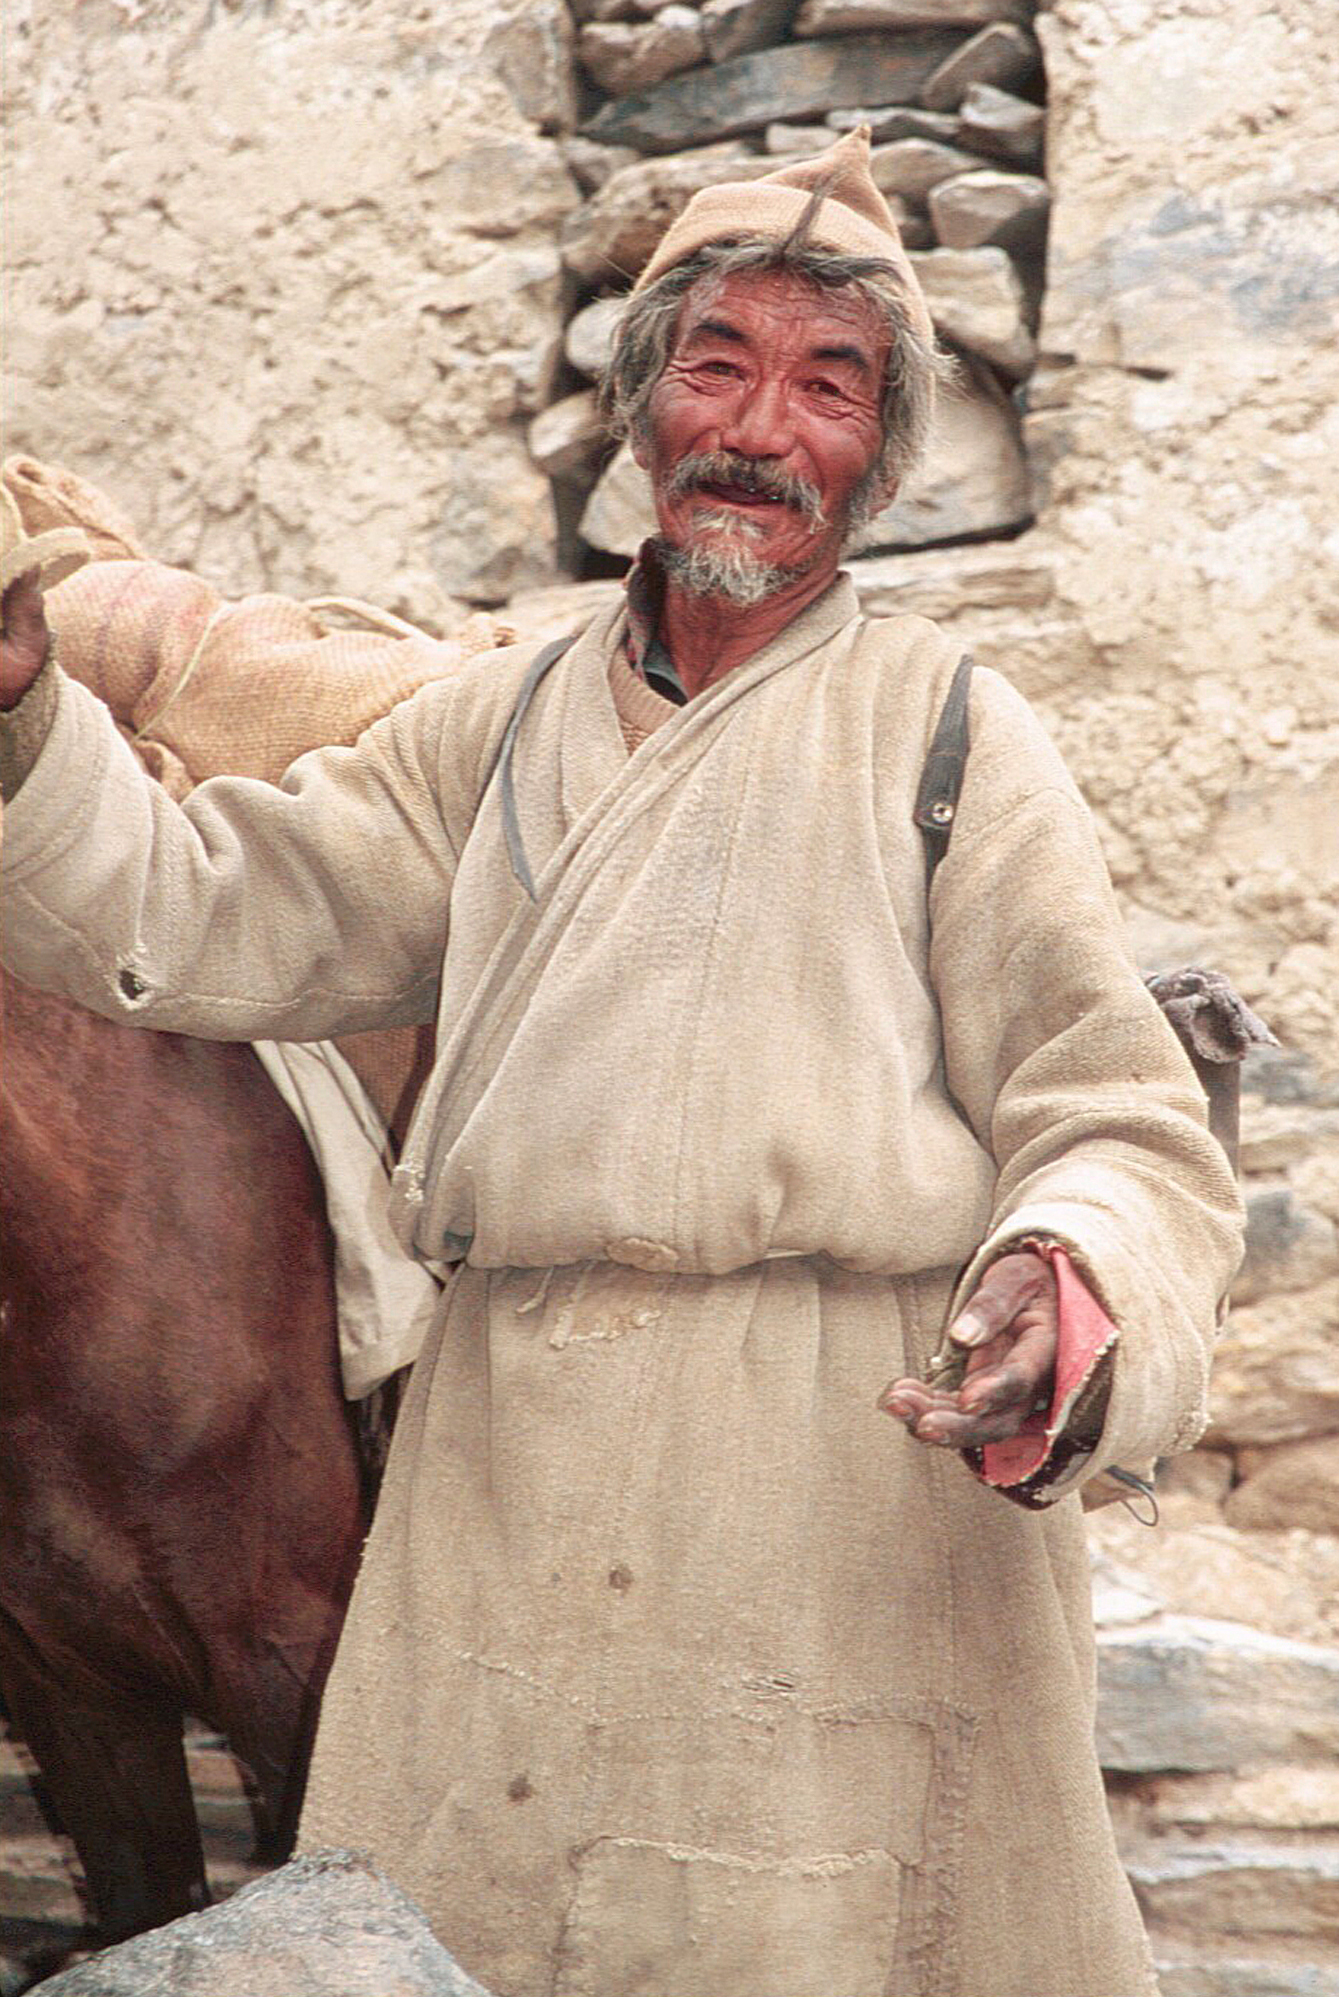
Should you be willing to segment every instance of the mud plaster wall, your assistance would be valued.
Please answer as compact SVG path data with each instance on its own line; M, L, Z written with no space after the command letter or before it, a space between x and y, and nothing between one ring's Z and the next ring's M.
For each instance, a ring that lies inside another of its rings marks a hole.
M1339 1458L1339 1092L1339 339L1338 66L1325 0L1062 0L1038 18L1050 79L1051 264L1025 430L1037 481L1038 525L1015 541L864 560L858 566L866 607L940 615L1036 700L1087 790L1145 968L1200 959L1224 968L1310 1067L1291 1071L1290 1098L1249 1097L1246 1152L1264 1208L1246 1303L1225 1343L1216 1440L1239 1455L1323 1436ZM556 580L551 493L524 447L528 417L558 390L564 294L556 237L580 198L552 129L572 122L571 25L561 2L277 0L271 6L51 0L9 9L8 445L71 463L122 500L155 553L199 569L229 591L352 592L449 629L465 596L497 603ZM571 622L572 594L529 609L526 629Z
M31 7L9 9L8 430L11 444L69 461L122 496L155 553L200 569L230 591L353 592L438 624L451 621L447 593L465 583L495 600L551 571L551 490L525 453L521 420L544 402L558 354L560 266L553 237L578 194L554 145L520 114L485 48L507 11L494 0L451 0L448 6L283 0L277 5L71 0Z

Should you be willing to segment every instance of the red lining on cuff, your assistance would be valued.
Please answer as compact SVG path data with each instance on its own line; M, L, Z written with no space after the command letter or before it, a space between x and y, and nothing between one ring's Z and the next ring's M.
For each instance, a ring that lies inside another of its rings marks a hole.
M1029 1480L1045 1465L1079 1395L1099 1361L1116 1340L1117 1329L1076 1270L1066 1250L1054 1243L1039 1243L1029 1249L1044 1256L1055 1274L1058 1297L1058 1340L1053 1392L1048 1410L1030 1415L1017 1435L1004 1442L986 1445L981 1452L981 1476L992 1486L1012 1486Z

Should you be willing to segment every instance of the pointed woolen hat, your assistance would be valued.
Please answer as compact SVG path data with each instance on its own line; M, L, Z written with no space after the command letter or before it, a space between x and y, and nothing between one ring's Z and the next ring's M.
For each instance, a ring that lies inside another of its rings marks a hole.
M707 244L757 237L782 242L794 231L819 188L824 195L805 238L816 247L881 259L894 267L905 288L908 308L916 329L929 342L933 337L932 322L892 212L870 173L870 128L861 125L812 158L792 163L755 180L724 183L698 191L666 232L633 288L639 291Z

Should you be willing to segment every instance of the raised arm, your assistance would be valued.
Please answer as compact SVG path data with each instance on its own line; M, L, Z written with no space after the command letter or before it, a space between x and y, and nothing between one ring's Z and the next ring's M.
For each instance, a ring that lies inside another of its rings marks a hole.
M369 729L353 749L322 750L299 760L280 787L237 778L214 778L179 805L143 772L100 701L58 672L41 672L36 625L15 608L7 598L1 701L28 680L30 689L0 728L21 750L6 814L3 860L5 961L20 978L64 993L107 1016L208 1037L305 1039L431 1018L435 1002L457 853L487 756L489 658L431 685ZM39 703L40 750L23 741L25 710Z

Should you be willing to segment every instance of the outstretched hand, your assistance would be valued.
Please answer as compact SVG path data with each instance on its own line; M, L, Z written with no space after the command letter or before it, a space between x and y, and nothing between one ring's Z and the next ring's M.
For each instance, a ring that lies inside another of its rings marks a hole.
M31 570L15 579L0 601L0 709L9 709L16 705L37 677L47 656L50 634L45 616L40 572Z
M962 1385L953 1393L913 1378L896 1379L880 1396L879 1407L901 1421L915 1439L963 1450L1008 1440L1019 1432L1031 1411L1049 1403L1058 1342L1058 1294L1054 1273L1044 1257L1027 1249L1003 1256L987 1269L974 1293L947 1331L947 1341L969 1352Z

